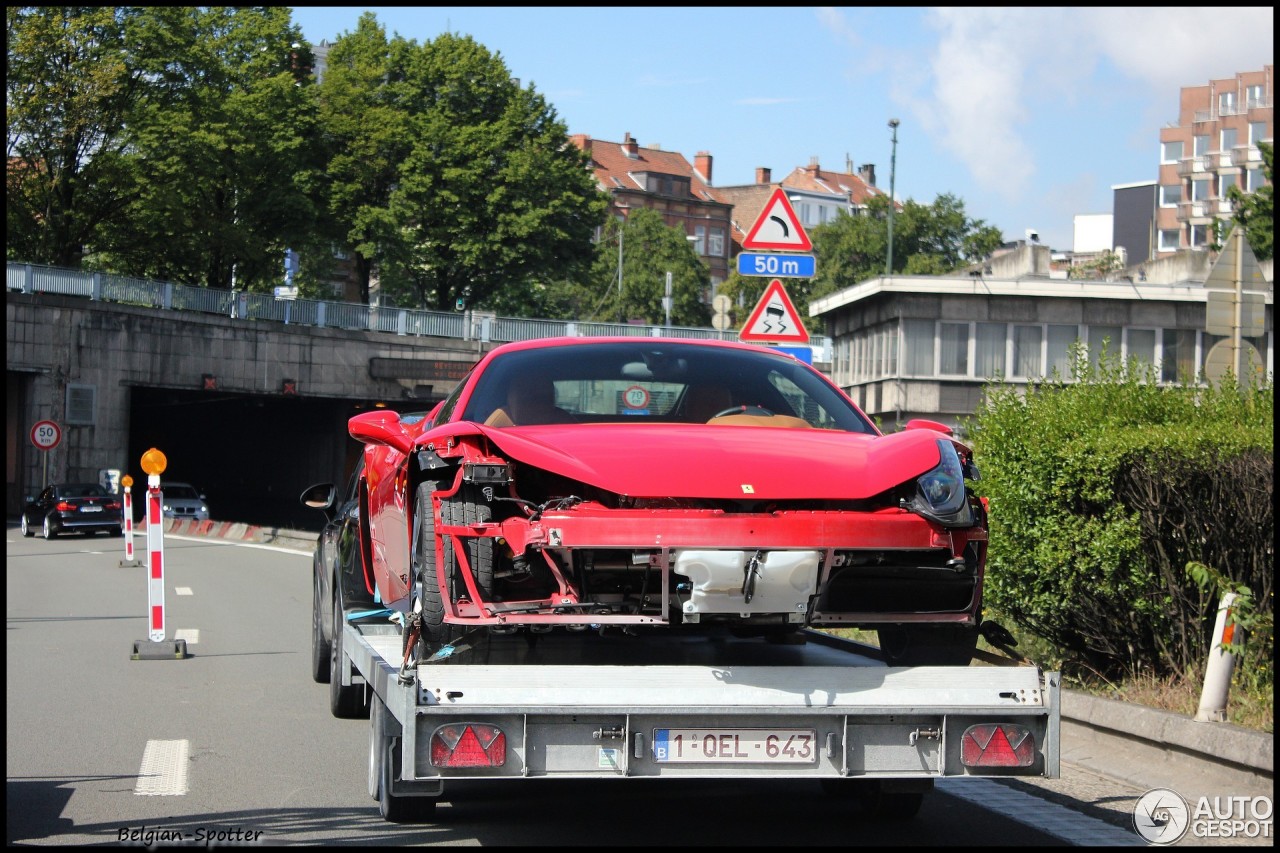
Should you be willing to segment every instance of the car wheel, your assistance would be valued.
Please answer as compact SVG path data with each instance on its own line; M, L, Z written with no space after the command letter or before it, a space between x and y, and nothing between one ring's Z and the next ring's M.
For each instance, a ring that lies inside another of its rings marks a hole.
M392 822L406 822L429 820L434 814L438 798L429 796L396 796L393 792L393 782L399 774L401 763L397 748L399 739L388 734L390 713L380 697L375 696L371 702L370 723L368 787L371 796L378 802L380 815L386 820Z
M882 655L886 663L891 666L967 666L971 662L979 634L977 627L953 625L919 625L909 626L895 625L878 629L879 642Z
M313 567L312 643L312 678L317 683L326 683L330 682L331 643L325 640L323 633L323 622L325 615L322 603L321 582L317 567Z
M345 614L340 587L335 578L333 587L332 632L329 681L331 712L335 717L345 719L359 719L369 714L369 703L367 699L364 684L342 685L343 666L349 673L351 665L343 652L343 632L345 624Z
M42 529L42 535L45 540L52 540L57 534L55 532L48 516L44 518Z
M27 515L24 512L21 517L21 532L24 537L34 537L34 532L29 523Z
M415 499L415 515L413 565L416 598L421 610L421 632L418 659L422 660L433 651L450 642L458 636L457 626L445 623L444 591L440 589L436 567L435 528L431 497L440 485L428 479L419 485ZM442 521L448 525L467 525L491 521L492 512L476 488L470 484L463 484L456 496L441 502ZM494 570L494 540L490 538L465 538L463 542L468 563L471 567L480 593L487 598L492 594ZM460 573L452 538L447 536L442 543L443 572L448 582L453 600L466 596L466 587Z

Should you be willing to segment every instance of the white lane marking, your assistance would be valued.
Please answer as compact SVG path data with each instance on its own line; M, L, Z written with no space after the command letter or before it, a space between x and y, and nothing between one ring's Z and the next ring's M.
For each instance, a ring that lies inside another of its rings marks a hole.
M166 534L166 539L176 539L180 540L227 546L234 546L254 548L309 557L313 556L314 550L300 550L296 548L291 548L243 541L227 540L210 537L192 537Z
M175 641L180 640L184 640L189 645L199 644L199 629L179 629L174 631L174 637Z
M189 587L175 587L175 595L181 595L188 596L193 595L193 590Z
M189 740L149 740L146 746L134 794L146 796L170 796L185 795L188 790L187 774L189 758Z
M1149 846L1134 832L1127 832L1100 820L1073 811L1063 806L1008 787L985 778L950 778L938 780L936 786L940 792L957 797L1046 833L1075 846Z

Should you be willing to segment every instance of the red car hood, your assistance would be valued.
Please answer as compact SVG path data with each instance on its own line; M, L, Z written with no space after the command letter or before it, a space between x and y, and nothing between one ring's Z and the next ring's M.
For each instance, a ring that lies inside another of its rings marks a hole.
M478 427L509 459L541 468L615 493L636 497L674 497L765 500L816 499L844 500L869 498L929 471L941 460L936 440L945 436L924 429L877 436L825 430L735 426L598 424L594 425L552 425L502 429Z

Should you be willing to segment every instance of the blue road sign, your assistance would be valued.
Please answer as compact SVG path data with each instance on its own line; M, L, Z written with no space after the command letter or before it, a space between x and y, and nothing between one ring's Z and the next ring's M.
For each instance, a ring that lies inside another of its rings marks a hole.
M752 253L742 252L737 257L738 264L737 269L740 275L751 276L788 277L809 278L814 276L816 267L815 255L802 255L763 253Z

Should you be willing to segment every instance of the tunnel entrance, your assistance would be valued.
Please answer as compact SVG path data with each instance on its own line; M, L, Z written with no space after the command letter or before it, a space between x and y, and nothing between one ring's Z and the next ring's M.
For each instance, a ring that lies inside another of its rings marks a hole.
M138 463L143 453L154 446L165 454L168 465L161 479L190 483L207 497L212 519L319 532L324 522L323 513L302 506L297 498L307 486L320 482L346 483L358 457L360 445L347 434L347 419L375 406L376 401L132 387L130 395L128 471L135 478L134 496L144 494L146 478ZM386 407L402 412L425 411L435 405L436 400L386 401ZM135 499L135 516L141 517L142 500Z

